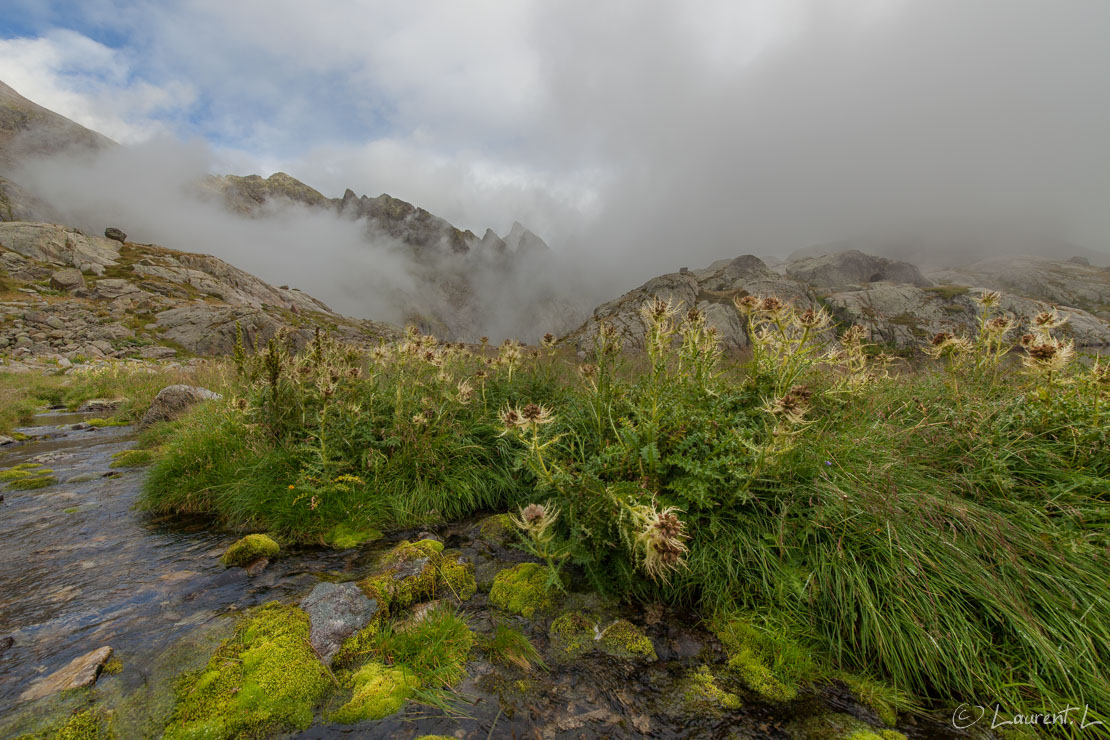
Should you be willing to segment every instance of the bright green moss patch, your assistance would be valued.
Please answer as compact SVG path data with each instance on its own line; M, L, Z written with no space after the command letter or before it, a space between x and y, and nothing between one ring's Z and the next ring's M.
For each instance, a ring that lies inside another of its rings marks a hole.
M113 461L110 465L111 468L130 467L139 467L149 465L155 460L157 452L152 449L132 449L119 452L113 455Z
M587 652L597 650L617 658L656 660L657 655L649 638L637 627L626 620L618 620L602 629L597 619L580 611L569 611L553 620L549 632L553 652L559 659L568 660L576 658Z
M257 609L239 625L235 635L220 646L204 669L185 675L177 686L178 699L165 733L166 739L256 737L296 729L305 730L312 722L314 709L334 686L332 677L316 657L309 643L309 622L307 614L295 607L271 603Z
M516 528L512 523L512 517L508 514L498 514L484 518L479 524L479 535L481 539L498 544L503 544L516 537Z
M123 419L114 419L92 418L86 420L84 423L91 427L98 428L117 426L127 426L129 422Z
M225 566L243 566L263 557L274 557L280 550L280 546L269 536L262 534L252 534L244 537L230 546L220 560Z
M26 477L13 479L8 482L8 488L14 490L35 490L51 486L58 483L58 479L52 475L40 475L35 477ZM44 469L49 474L49 470Z
M379 662L370 662L353 674L349 680L353 692L352 698L331 716L332 721L346 724L386 717L400 710L406 700L420 685L415 676L402 667L389 667Z
M29 479L39 477L48 476L54 472L51 469L42 467L39 463L22 463L10 468L0 471L0 481L16 481Z
M912 697L899 690L890 687L880 682L864 677L843 674L838 677L850 690L859 702L873 711L888 727L896 724L899 710L911 710L917 707Z
M122 661L118 658L112 658L102 667L102 674L113 675L120 673L122 671L123 667Z
M548 583L548 570L538 563L521 563L497 573L490 591L490 602L500 609L530 618L537 612L550 610L554 605L555 590Z
M728 666L732 674L763 701L773 703L789 702L797 695L798 685L804 681L810 681L819 676L819 670L808 653L784 635L740 617L718 618L710 624L711 629L725 647L729 655Z
M619 620L602 630L598 645L601 651L615 657L635 659L657 660L657 655L651 641L641 629L626 620Z
M335 549L349 549L382 538L382 533L378 530L369 527L360 528L344 522L333 527L324 538L326 544Z
M442 553L443 543L433 540L423 540L413 543L401 542L382 558L384 570L358 583L368 597L377 600L380 608L390 614L395 614L400 610L419 602L447 596L457 597L461 601L468 600L477 590L471 567L453 556Z
M906 735L893 730L873 728L856 718L842 713L827 713L806 718L791 725L788 729L792 737L802 740L863 740L906 740Z
M50 726L46 729L28 734L19 735L15 740L114 740L118 737L112 727L110 714L95 708L89 708L82 711L75 712L64 722Z
M378 643L378 636L381 630L381 620L376 618L365 627L345 640L340 649L333 658L332 664L336 669L350 668L360 664L373 654Z
M684 708L690 712L696 712L720 709L739 709L742 705L742 701L738 696L723 689L718 686L714 677L708 666L702 665L685 677L681 683L680 688L681 696Z

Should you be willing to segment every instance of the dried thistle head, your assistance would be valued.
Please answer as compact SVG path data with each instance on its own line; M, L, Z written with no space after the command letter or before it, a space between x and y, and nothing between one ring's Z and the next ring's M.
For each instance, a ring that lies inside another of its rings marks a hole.
M759 309L761 302L757 297L751 295L747 295L742 297L734 299L734 304L738 311L745 316L750 315Z
M557 521L560 513L557 507L548 502L544 504L533 503L521 509L517 515L510 515L510 521L527 536L537 542L542 543L550 540L552 536L551 529Z
M505 407L499 414L500 421L507 431L518 428L524 425L524 421L520 412L516 409L512 407Z
M412 416L412 423L416 426L422 426L427 424L428 420L424 413L420 412Z
M1067 322L1066 318L1061 316L1057 310L1053 307L1036 315L1033 319L1033 323L1036 329L1044 333L1063 326Z
M636 516L640 529L635 540L641 559L641 565L646 573L654 579L665 581L668 573L683 566L683 557L687 551L685 525L677 515L679 510L673 507L668 507L660 511L653 505L636 507Z
M775 314L780 312L784 309L786 305L781 299L776 296L770 296L763 299L760 304L759 309L762 312L771 314Z
M1002 337L1014 328L1015 322L1010 317L997 317L986 321L984 328L988 335L995 337Z
M990 308L998 305L1001 297L1000 293L996 291L985 291L975 299L977 303L985 308Z
M656 297L641 306L640 313L645 324L658 327L663 326L676 312L676 310L669 300L665 301L660 298Z
M550 348L555 346L556 341L556 337L552 333L548 332L543 337L541 341L542 346L546 348Z
M842 343L845 345L856 345L863 341L866 331L862 326L854 324L844 332L841 338Z
M798 324L804 328L814 330L823 328L830 323L831 318L827 312L822 308L815 310L811 308L799 313L796 319Z
M541 405L533 403L529 403L520 410L520 415L523 420L525 426L540 426L551 422L554 418L549 409Z
M466 403L469 402L473 395L474 389L468 380L464 379L459 381L456 387L458 400L462 403Z
M590 381L597 375L597 369L596 365L586 363L577 366L577 372L579 376L585 380Z
M802 384L793 387L785 394L771 403L768 410L774 415L794 424L798 424L802 422L810 406L811 390Z
M1025 346L1026 354L1022 359L1026 368L1037 373L1056 373L1066 368L1074 356L1074 342L1046 336L1037 338Z

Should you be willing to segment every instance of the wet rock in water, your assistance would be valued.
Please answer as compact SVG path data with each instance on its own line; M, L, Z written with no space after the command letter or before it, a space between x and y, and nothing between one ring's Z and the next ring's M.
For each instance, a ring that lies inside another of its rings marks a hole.
M657 660L657 654L651 641L642 630L626 620L617 620L603 627L595 617L579 611L570 611L559 616L551 624L549 635L556 659L571 660L595 650L617 658L653 661Z
M85 401L75 410L80 413L91 413L114 412L126 399L112 399L96 398Z
M11 635L0 638L0 657L9 649L14 645L14 639ZM0 501L2 501L2 497L0 497Z
M104 646L73 660L67 665L45 678L35 682L20 695L20 701L28 701L44 697L60 691L91 686L95 683L103 667L112 656L112 647Z
M228 567L239 566L245 566L263 558L271 558L277 555L281 547L271 538L263 534L251 534L242 538L229 547L222 557L221 562Z
M207 400L217 400L221 398L220 394L201 387L177 384L165 387L159 392L142 418L138 427L145 428L162 421L171 421L179 417L190 407L199 402Z
M0 446L5 446L10 445L15 443L17 441L12 437L4 435L0 435Z
M73 268L66 268L52 273L50 279L50 286L54 289L69 292L87 287L84 277L79 269Z
M346 638L367 625L378 612L378 602L367 597L354 582L340 583L322 582L317 584L299 606L309 615L311 625L310 644L326 664L339 650Z
M245 571L248 577L253 577L258 575L264 571L268 566L270 562L269 558L263 557L255 560L245 567Z
M115 227L107 227L104 232L104 236L109 239L124 243L128 236L121 230Z
M453 555L443 553L443 543L433 540L421 540L413 543L401 542L384 556L381 569L374 575L359 582L359 586L368 597L376 601L383 610L392 613L429 599L455 596L460 601L467 601L477 590L471 566Z

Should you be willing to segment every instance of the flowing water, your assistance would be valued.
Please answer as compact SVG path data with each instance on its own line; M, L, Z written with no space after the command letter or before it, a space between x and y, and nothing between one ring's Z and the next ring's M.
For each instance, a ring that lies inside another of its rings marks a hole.
M125 667L119 675L101 677L95 688L98 703L116 710L116 729L123 738L156 735L172 705L174 675L203 665L214 646L233 629L235 615L252 606L274 600L292 602L306 595L321 578L348 580L364 576L382 551L409 531L354 551L293 550L253 577L241 568L224 568L218 558L236 536L212 531L202 523L160 522L133 510L145 475L140 468L111 468L112 455L133 446L133 430L126 427L86 428L81 415L55 414L39 416L36 426L19 430L37 439L0 451L0 468L35 462L53 470L60 483L34 491L4 490L0 510L0 737L6 736L3 718L23 714L36 704L20 699L31 685L76 657L108 644ZM773 711L756 703L735 711L691 716L674 710L678 678L705 659L712 639L695 628L689 615L670 614L661 622L646 621L661 660L646 666L596 656L532 675L527 693L509 691L519 677L489 663L476 651L450 713L413 703L395 717L354 727L317 725L297 737L310 738L356 737L409 738L432 732L467 737L786 737L785 728L799 709ZM474 527L463 523L437 533L474 562L499 567L473 540ZM491 634L496 622L481 592L461 609L477 633ZM845 698L827 692L806 701L832 707L866 717L866 711ZM521 628L542 649L547 640L541 624L499 616ZM935 727L900 728L919 738L948 735Z

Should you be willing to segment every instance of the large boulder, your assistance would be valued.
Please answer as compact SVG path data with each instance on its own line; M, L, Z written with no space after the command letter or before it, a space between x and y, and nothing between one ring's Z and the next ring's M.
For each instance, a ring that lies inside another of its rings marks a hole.
M127 237L126 233L119 229L114 227L107 227L104 232L104 236L109 239L122 243L126 241Z
M300 606L310 616L310 644L325 663L329 663L349 636L366 626L378 612L378 602L367 597L357 584L351 582L341 583L321 582L316 585L308 596L303 599Z
M201 387L179 384L166 387L159 392L142 418L139 425L142 429L160 422L171 421L182 415L188 408L197 403L208 400L216 400L221 398L220 394Z
M119 255L119 244L108 239L88 236L75 229L53 224L18 222L0 223L0 245L33 260L72 267L99 275L103 273L106 267L115 265Z
M50 284L53 289L59 290L67 292L71 292L85 287L85 282L84 277L80 270L73 268L67 268L51 273Z

